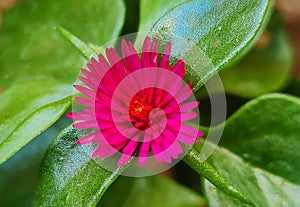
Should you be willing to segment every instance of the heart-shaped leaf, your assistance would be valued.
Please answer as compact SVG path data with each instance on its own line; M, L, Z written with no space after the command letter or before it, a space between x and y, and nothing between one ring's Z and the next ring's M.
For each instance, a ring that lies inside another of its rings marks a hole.
M192 191L163 176L159 175L145 178L139 178L119 177L111 186L106 192L98 205L100 207L133 207L131 206L146 207L160 206L169 207L201 207L205 205L204 199Z
M199 1L175 0L168 1L152 0L141 0L140 23L139 31L151 31L155 37L165 43L169 42L173 42L173 54L178 57L184 59L187 64L191 66L193 70L189 69L185 77L188 82L192 82L195 88L199 89L206 81L232 61L240 54L245 52L252 44L263 28L269 18L270 10L273 0L227 0L215 1L211 0Z
M27 1L22 1L14 8L4 14L3 19L3 24L0 30L0 45L3 49L0 54L0 88L2 92L0 96L0 164L6 160L27 143L57 120L71 103L72 89L71 85L75 80L84 61L80 54L75 51L72 46L63 39L55 29L59 25L63 26L76 34L86 41L101 45L114 38L119 34L124 18L124 6L122 0L102 1L93 0L84 2L78 0L72 1L45 1L29 0ZM20 83L18 82L34 79L33 82Z
M271 21L267 30L263 34L257 43L256 46L247 57L242 60L237 64L224 71L222 71L220 75L226 92L239 96L247 98L255 97L263 94L281 89L286 85L289 80L290 73L292 68L292 52L286 35L280 24L278 16L274 16Z
M76 130L72 127L68 127L61 133L49 147L43 160L39 178L36 196L36 206L96 206L98 202L112 182L115 180L125 167L121 168L118 168L113 172L108 171L98 165L91 157L93 147L87 146L80 146L75 143L80 138L86 135L86 132Z

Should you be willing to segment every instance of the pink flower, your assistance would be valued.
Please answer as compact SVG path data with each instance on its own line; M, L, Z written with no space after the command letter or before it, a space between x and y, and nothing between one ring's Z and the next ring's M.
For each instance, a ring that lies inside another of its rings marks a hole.
M77 143L81 145L93 142L98 143L98 147L92 155L93 157L97 156L103 158L119 153L121 153L117 166L121 166L127 163L132 156L138 157L138 166L143 166L146 162L148 157L153 155L158 162L172 163L172 159L178 159L178 157L183 151L181 144L193 144L203 133L187 124L187 122L197 117L197 113L193 111L198 106L199 102L195 101L189 101L192 91L189 84L185 84L183 80L185 72L185 64L181 59L170 68L169 61L171 49L171 44L167 45L164 53L159 59L158 46L158 42L147 37L144 42L141 55L140 57L131 42L122 41L121 47L123 59L121 59L115 50L111 48L106 50L107 61L101 53L96 60L92 58L90 64L86 64L90 70L82 69L83 77L78 78L86 87L75 85L74 87L87 97L76 97L76 101L87 107L80 112L73 112L66 115L71 119L81 121L74 124L74 128L82 129L89 128L95 129L95 131L87 136L80 139Z

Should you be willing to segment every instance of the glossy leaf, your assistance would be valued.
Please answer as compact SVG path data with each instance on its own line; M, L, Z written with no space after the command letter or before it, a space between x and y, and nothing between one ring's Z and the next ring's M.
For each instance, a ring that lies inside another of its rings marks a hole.
M295 183L300 184L300 136L300 99L292 96L277 94L270 94L258 98L246 104L231 117L227 120L224 132L219 144L220 144L241 157L246 161L256 167L258 167L281 177ZM218 126L217 128L211 130L218 130Z
M72 90L68 85L60 84L57 81L44 79L40 79L38 80L33 80L20 82L12 87L0 96L1 99L0 104L0 160L0 164L4 162L16 152L51 125L61 116L71 103Z
M40 206L96 206L98 202L112 182L118 177L118 173L122 172L122 168L118 168L113 172L108 171L100 167L95 161L91 159L93 148L91 145L80 146L76 144L77 140L87 134L85 132L77 130L71 127L68 127L61 133L49 147L43 160L38 183L35 206Z
M287 206L291 207L295 207L299 206L300 198L299 200L300 189L300 185L297 185L290 182L281 177L275 175L250 165L237 156L227 150L220 148L219 147L209 159L209 162L213 164L221 173L244 193L248 195L257 206L270 206L283 207ZM204 188L205 194L208 200L209 206L220 207L226 203L227 206L237 206L235 207L249 206L224 193L218 189L208 181L204 179Z
M273 0L261 0L215 1L210 0L200 1L174 0L170 1L150 0L141 0L140 24L139 31L151 31L155 37L165 43L171 41L173 44L173 54L179 58L183 58L188 65L192 66L195 70L188 69L186 77L186 80L193 83L195 88L198 89L209 79L215 74L243 53L251 46L256 38L264 27L269 18L270 10Z
M75 81L80 69L85 62L78 52L76 52L72 46L61 37L55 28L61 25L73 32L84 40L96 44L103 44L118 36L124 19L124 6L122 0L102 1L93 0L82 3L82 1L45 1L29 0L27 1L22 1L15 7L5 14L3 18L3 24L0 30L0 46L5 49L1 50L0 57L0 88L2 92L0 95L0 164L6 160L27 143L57 120L71 103L72 89L71 83ZM29 81L25 84L21 81ZM28 82L34 80L32 83Z
M130 207L134 206L143 207L151 207L155 206L160 207L160 206L169 207L201 207L205 206L205 202L203 198L202 198L194 192L161 175L149 177L143 178L138 178L120 177L115 181L104 195L104 197L100 200L99 207Z
M21 2L14 8L4 14L3 20L3 24L0 31L0 47L6 49L1 51L0 56L0 66L1 70L0 85L5 89L16 81L25 78L35 76L50 76L63 83L70 83L74 82L79 72L80 68L84 62L79 53L64 40L55 29L60 25L77 36L83 41L97 45L101 45L117 37L123 24L125 11L122 0L102 1L92 0L84 2L78 0L72 1L45 1L29 0L25 2Z
M231 182L233 186L243 193L259 206L296 206L300 201L298 196L299 192L300 176L300 154L299 150L300 146L300 121L299 117L300 111L300 99L295 97L281 94L270 94L258 98L246 104L227 120L222 138L221 139L219 145L225 147L235 154L235 155L225 150L218 151L208 160L212 165L219 170L220 174L224 176ZM206 182L207 196L212 206L222 206L222 203L227 202L232 206L245 206L232 198L217 190ZM219 129L219 127L209 129L214 131ZM207 133L208 129L202 129Z
M292 52L286 35L277 16L274 16L267 29L263 34L253 50L237 64L224 71L222 71L220 75L226 92L239 96L247 98L251 98L270 92L282 89L288 82L292 67Z
M222 175L217 169L208 162L206 161L202 161L200 155L200 151L201 147L199 147L201 142L197 144L199 145L194 145L197 147L193 147L184 158L184 161L195 170L199 174L207 179L223 192L227 194L244 203L250 204L250 205L254 206L253 202L246 196L248 194L245 194L239 190Z

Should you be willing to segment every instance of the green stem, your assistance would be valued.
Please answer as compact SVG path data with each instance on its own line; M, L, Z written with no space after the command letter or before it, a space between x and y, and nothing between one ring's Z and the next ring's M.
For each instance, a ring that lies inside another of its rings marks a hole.
M205 177L208 180L214 185L225 193L230 195L243 202L253 206L258 206L255 204L239 191L226 180L209 162L200 160L200 153L193 147L187 154L184 158L183 161L186 163L193 169L198 173Z

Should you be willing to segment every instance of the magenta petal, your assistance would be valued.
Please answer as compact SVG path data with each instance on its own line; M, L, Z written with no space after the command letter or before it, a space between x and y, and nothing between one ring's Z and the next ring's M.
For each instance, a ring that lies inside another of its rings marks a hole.
M141 63L138 55L131 42L127 45L126 41L123 38L122 43L122 53L124 62L126 67L126 71L129 73L130 73L141 68Z
M184 112L192 110L197 107L198 107L199 103L198 101L195 101L186 103L180 105L180 108L181 112Z
M182 148L178 142L175 142L171 144L166 150L167 154L168 153L170 157L174 159L178 159L179 155L183 152Z
M92 107L94 107L94 102L91 100L86 98L80 97L75 97L75 100L79 103L85 106Z
M100 146L93 152L92 157L97 157L104 158L112 155L118 152L119 151L111 146L107 145L103 145L101 146Z
M94 120L89 120L91 121L86 121L80 122L73 124L73 127L78 129L93 128L97 128L98 126L97 122Z
M168 43L165 50L161 60L160 65L160 66L158 67L167 69L169 70L170 69L169 60L170 55L171 51L171 43Z
M117 166L120 167L121 167L127 163L128 163L128 162L130 159L132 157L126 154L122 154L122 155L117 163Z
M84 112L71 112L73 113L69 113L67 114L68 118L70 118L74 120L93 120L96 118L92 115Z
M202 132L196 128L193 127L189 125L183 123L181 126L181 133L188 135L199 136L203 136L203 132Z
M184 134L179 134L177 138L177 140L185 144L193 144L195 141L196 137L191 136Z
M146 37L144 41L142 49L141 62L143 67L146 68L151 66L150 61L151 44L151 39L148 37Z
M123 150L122 152L130 156L133 154L136 149L138 145L138 142L134 140L130 140L129 142Z
M146 164L150 148L150 142L143 142L140 150L138 162L138 166L142 166Z
M109 143L109 144L114 145L122 144L125 143L125 145L128 141L129 143L129 139L127 139L127 138L123 136L118 134L119 135L113 135L109 137L106 138Z
M97 132L90 134L84 137L79 139L77 142L78 145L87 144L87 143L91 143L93 140L98 134L98 132Z
M96 90L97 89L97 85L96 85L90 80L86 78L80 77L79 78L80 81L91 89Z
M176 95L176 100L179 102L177 103L181 103L183 102L189 98L193 92L188 84L185 85L180 89Z
M99 54L98 59L99 63L99 67L96 68L95 73L96 73L101 77L110 69L110 65L109 64L102 54Z
M151 55L150 59L151 59L150 63L150 67L157 67L158 65L158 43L156 39L154 39L153 42L151 49Z
M91 90L82 86L76 85L74 85L74 89L75 88L80 92L85 95L91 98L94 98L95 94L96 93Z
M172 69L172 71L182 78L184 77L185 71L185 62L184 64L183 60L178 60L180 61L176 62Z

